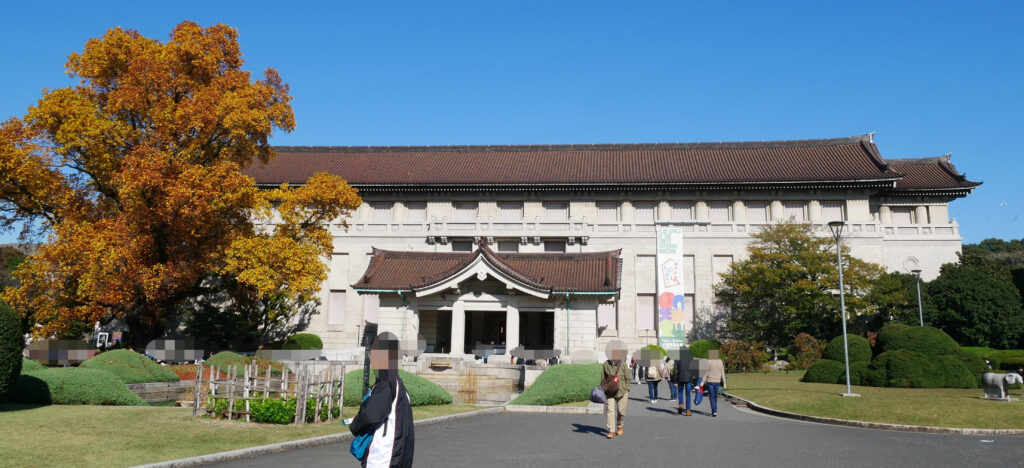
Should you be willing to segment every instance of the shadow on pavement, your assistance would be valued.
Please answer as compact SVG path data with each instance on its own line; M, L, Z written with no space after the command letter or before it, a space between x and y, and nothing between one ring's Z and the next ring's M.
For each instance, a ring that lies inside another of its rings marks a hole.
M660 412L669 414L674 415L676 415L676 411L667 409L652 407L648 406L646 409L653 412Z
M592 426L583 424L573 423L574 428L573 432L585 434L590 433L601 435L605 435L608 431L604 428L595 426Z

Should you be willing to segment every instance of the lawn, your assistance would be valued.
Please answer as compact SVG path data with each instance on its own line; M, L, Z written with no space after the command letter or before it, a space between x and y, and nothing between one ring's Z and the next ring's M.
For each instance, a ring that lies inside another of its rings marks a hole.
M769 408L801 414L842 419L912 425L967 428L1024 429L1024 403L1018 401L1009 403L978 399L984 392L980 389L919 389L866 387L854 386L852 392L860 394L859 398L842 397L838 394L845 391L845 385L807 383L799 382L803 372L788 373L758 373L729 375L727 392ZM1021 390L1011 390L1011 397L1024 399Z
M191 419L192 409L174 408L88 406L34 406L3 404L0 408L0 427L4 428L0 443L4 466L92 466L99 467L130 466L331 434L348 431L340 422L287 426L255 424L226 420ZM416 420L483 409L478 406L464 405L437 405L412 408ZM345 408L345 417L353 416L357 408Z

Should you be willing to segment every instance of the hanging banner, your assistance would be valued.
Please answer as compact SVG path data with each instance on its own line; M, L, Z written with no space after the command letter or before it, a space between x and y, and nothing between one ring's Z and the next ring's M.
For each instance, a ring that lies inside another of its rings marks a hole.
M683 272L683 234L681 226L659 225L656 227L657 239L657 293L659 314L658 319L659 345L668 350L673 350L686 345L685 331Z

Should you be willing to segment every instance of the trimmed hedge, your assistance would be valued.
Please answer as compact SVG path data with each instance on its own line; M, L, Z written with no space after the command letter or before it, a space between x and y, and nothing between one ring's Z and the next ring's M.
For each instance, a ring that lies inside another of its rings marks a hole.
M541 405L545 406L589 400L591 389L600 384L603 363L596 363L592 364L558 364L550 367L541 373L532 385L516 398L509 403L513 405Z
M24 344L21 332L21 320L15 312L4 302L0 299L0 401L3 401L8 393L13 387L21 372L22 362L22 353Z
M849 357L850 363L861 362L870 362L873 356L870 344L866 338L848 333L847 337ZM843 346L843 337L839 336L830 341L826 347L824 352L821 358L841 362L845 361Z
M891 322L882 327L876 334L875 345L875 355L894 349L893 344L897 339L896 336L899 332L913 327L909 325Z
M884 381L886 387L909 388L941 388L944 383L944 379L938 368L928 357L916 352L898 349L881 353L872 364L876 372L876 383L880 380Z
M701 358L708 359L708 351L712 349L718 349L721 347L721 343L717 341L705 339L706 340L698 340L693 342L689 347L692 357L697 358Z
M125 383L145 383L179 381L178 375L170 369L160 365L143 355L127 349L119 349L102 353L80 364L80 367L85 368L106 371L118 377Z
M221 351L211 357L205 361L205 365L216 367L226 373L229 366L237 366L240 368L249 363L249 358L245 356L229 351Z
M323 349L323 343L320 337L317 335L309 333L299 333L283 341L281 349L288 350L319 350Z
M996 350L992 348L984 347L962 347L961 349L970 353L982 359L989 359L994 369L999 369L1005 371L1015 371L1024 365L1024 350Z
M420 406L450 404L453 400L451 395L442 387L422 377L399 369L399 374L409 394L411 406ZM344 385L344 406L360 406L362 399L362 393L363 370L354 370L345 374ZM376 372L370 371L370 386L376 381Z
M845 365L841 362L828 359L820 359L807 369L802 379L803 382L822 383L837 383L841 378L845 383Z
M876 346L881 345L881 353L898 349L920 353L926 356L934 356L946 354L956 354L960 347L948 334L936 328L928 326L903 326L888 335L884 344L876 342ZM880 332L884 331L892 325L886 325Z
M21 374L23 374L43 370L47 369L47 367L40 364L36 361L22 357L22 361Z
M100 370L69 367L41 370L23 374L18 379L11 394L11 401L23 403L69 405L123 405L146 406L145 401L129 390L119 378L110 373Z

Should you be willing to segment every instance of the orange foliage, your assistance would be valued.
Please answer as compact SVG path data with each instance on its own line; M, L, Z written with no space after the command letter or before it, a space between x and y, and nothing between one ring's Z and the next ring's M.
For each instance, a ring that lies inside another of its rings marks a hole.
M39 227L48 239L16 272L22 287L6 291L4 300L42 325L40 335L67 329L75 322L89 323L110 316L122 318L140 335L159 334L166 314L185 299L206 293L210 277L229 274L258 294L314 295L327 273L321 257L330 254L333 240L325 225L344 218L362 202L353 188L340 179L321 172L299 187L261 191L239 169L275 157L268 142L275 129L290 132L295 126L288 88L274 69L267 69L260 81L241 69L243 62L235 29L220 24L206 28L187 21L174 28L167 43L147 38L134 31L117 28L87 42L82 52L70 54L66 73L80 81L74 86L45 92L25 116L0 123L0 230L19 224Z

